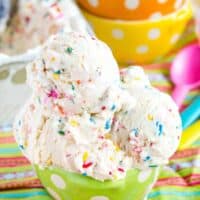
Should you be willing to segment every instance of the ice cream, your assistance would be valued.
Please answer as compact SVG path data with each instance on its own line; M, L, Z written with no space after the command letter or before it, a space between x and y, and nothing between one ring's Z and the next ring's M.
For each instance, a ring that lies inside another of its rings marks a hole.
M113 117L108 111L104 111L104 113L93 115L86 112L81 115L74 115L70 117L61 117L55 114L49 115L47 116L43 110L41 105L37 105L37 100L33 99L28 103L21 114L22 117L17 121L18 125L16 138L21 148L32 163L42 166L54 166L63 168L68 171L80 173L84 175L93 177L99 180L112 179L119 179L125 177L125 171L131 167L131 159L124 155L124 152L112 143L109 132L111 121L106 123L106 119Z
M115 103L117 107L119 93L115 92L118 87L112 88L115 84L119 83L119 71L116 63L110 50L106 45L95 38L94 37L86 36L76 33L72 33L68 34L60 34L59 37L55 36L51 37L47 44L45 46L40 58L29 65L28 69L28 83L33 89L35 93L39 94L41 100L49 109L57 111L64 114L79 114L86 110L91 113L99 113L103 106L111 107ZM114 90L111 94L110 90Z
M181 135L181 121L179 116L177 107L169 95L161 92L151 86L147 78L140 68L136 67L131 67L128 69L122 70L121 73L122 87L128 90L132 96L134 96L136 104L133 109L122 109L115 117L115 122L112 131L112 139L115 144L119 145L121 149L126 152L126 155L132 156L134 160L134 166L141 169L148 167L157 166L167 163L169 159L175 151L178 146Z
M115 60L109 48L102 42L91 36L73 32L71 33L61 33L51 37L45 45L41 54L40 58L33 62L27 66L28 82L33 91L33 96L27 104L18 118L16 125L16 137L18 142L28 158L34 163L42 165L51 165L58 166L70 171L86 174L100 180L124 178L126 171L130 168L132 158L128 158L110 139L110 132L114 115L123 105L132 99L128 93L119 87L120 80L119 71Z
M49 36L56 33L60 31L68 31L75 30L81 32L87 32L87 26L74 2L71 0L61 0L63 1L55 0L27 0L18 0L18 10L13 18L12 18L10 26L0 35L1 42L0 43L0 53L1 52L11 55L22 53L31 48L37 47L42 44L47 40Z
M148 79L141 68L135 67L119 72L116 62L110 49L104 43L93 37L86 34L72 32L70 33L60 33L52 36L44 46L41 54L39 58L27 66L27 81L33 92L32 96L16 119L14 131L17 142L24 153L32 163L44 167L54 166L59 167L67 171L82 174L85 176L89 176L101 181L121 179L125 177L128 170L135 168L145 168L165 164L176 148L180 137L180 120L177 108L170 98L170 97L152 88Z

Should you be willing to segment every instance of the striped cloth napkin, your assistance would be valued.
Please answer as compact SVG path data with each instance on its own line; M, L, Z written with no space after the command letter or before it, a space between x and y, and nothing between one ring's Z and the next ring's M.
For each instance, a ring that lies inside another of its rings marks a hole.
M36 176L29 162L21 153L13 137L9 127L0 127L0 200L15 200L19 199L36 200L50 200L52 199L45 190ZM188 149L176 152L171 159L169 164L163 168L157 181L148 197L149 200L196 200L200 199L200 138ZM175 52L174 52L161 64L155 64L148 66L144 66L145 71L147 72L153 85L163 91L170 93L172 90L173 86L169 79L169 68ZM198 94L200 94L200 89L196 89L189 93L184 103L183 107L186 107L193 99ZM182 40L178 49L184 46L189 41L194 42L192 34L185 33L189 36L184 38L184 40ZM191 32L190 28L187 29Z

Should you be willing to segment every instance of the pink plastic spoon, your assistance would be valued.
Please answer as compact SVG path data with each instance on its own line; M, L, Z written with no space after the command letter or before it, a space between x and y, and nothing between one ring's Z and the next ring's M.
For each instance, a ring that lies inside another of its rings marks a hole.
M170 72L171 79L175 85L175 88L172 94L172 96L175 101L179 107L180 107L188 91L199 86L200 86L200 46L197 44L193 44L183 49L177 56L172 64Z

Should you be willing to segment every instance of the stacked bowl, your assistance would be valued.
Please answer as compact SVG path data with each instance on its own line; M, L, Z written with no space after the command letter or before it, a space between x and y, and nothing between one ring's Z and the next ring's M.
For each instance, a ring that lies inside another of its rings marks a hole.
M99 38L105 42L111 47L116 58L121 64L132 63L143 64L155 62L168 53L177 42L184 30L191 16L191 9L189 3L185 0L117 0L77 0L82 9L84 15L91 25L97 36Z

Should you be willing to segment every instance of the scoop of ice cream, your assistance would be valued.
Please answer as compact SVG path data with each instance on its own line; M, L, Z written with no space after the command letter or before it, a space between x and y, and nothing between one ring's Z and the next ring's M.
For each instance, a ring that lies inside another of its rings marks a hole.
M158 91L151 86L147 77L141 68L137 67L133 67L123 70L119 73L117 65L110 50L106 45L95 38L88 35L77 33L67 33L63 32L51 37L45 45L39 58L27 66L28 82L33 91L33 95L15 121L14 132L17 141L24 153L32 163L44 166L54 166L63 168L67 171L74 172L92 177L99 180L112 180L124 178L128 170L134 168L142 168L165 164L169 157L174 153L179 141L181 130L181 123L177 108L169 96Z
M140 79L136 78L130 85L130 81L122 83L124 88L127 88L132 96L134 96L136 103L135 107L132 109L122 109L115 117L115 122L112 131L112 139L114 143L118 145L125 151L127 155L132 156L134 160L134 166L138 168L144 168L153 166L162 165L168 162L169 157L174 153L179 143L180 138L181 134L181 122L177 107L169 95L165 94L150 86L148 82L143 81L138 84ZM129 71L132 70L132 73L137 72L139 70L133 68L128 70L123 74L127 74L128 77L121 77L125 80L129 80L130 76L133 77ZM144 77L141 72L139 77ZM138 77L136 73L134 77Z
M116 146L113 143L110 139L111 136L109 132L112 124L112 114L106 110L102 111L101 114L92 115L88 113L84 113L81 115L75 115L68 117L61 117L55 114L47 115L35 97L32 98L24 108L16 121L15 128L15 136L18 143L21 148L32 163L42 166L57 166L72 172L80 173L86 176L90 176L99 180L118 179L125 177L127 170L131 168L132 160L127 156Z
M115 60L109 47L102 42L93 37L75 32L69 33L61 33L51 37L44 47L41 54L40 58L32 63L27 67L28 81L29 85L38 96L43 104L52 109L57 110L62 114L76 114L81 113L85 110L91 113L95 113L100 112L102 108L109 106L110 108L113 104L118 105L119 93L117 87L113 88L113 85L119 85L119 73L116 61Z
M78 8L73 0L61 0L63 1L55 0L22 0L18 0L18 10L16 14L12 19L11 23L7 30L0 36L1 41L0 44L0 51L10 55L22 53L29 49L34 48L38 46L43 44L51 35L61 31L72 31L72 30L86 33L88 28L87 24L82 17ZM8 0L4 1L7 2Z

